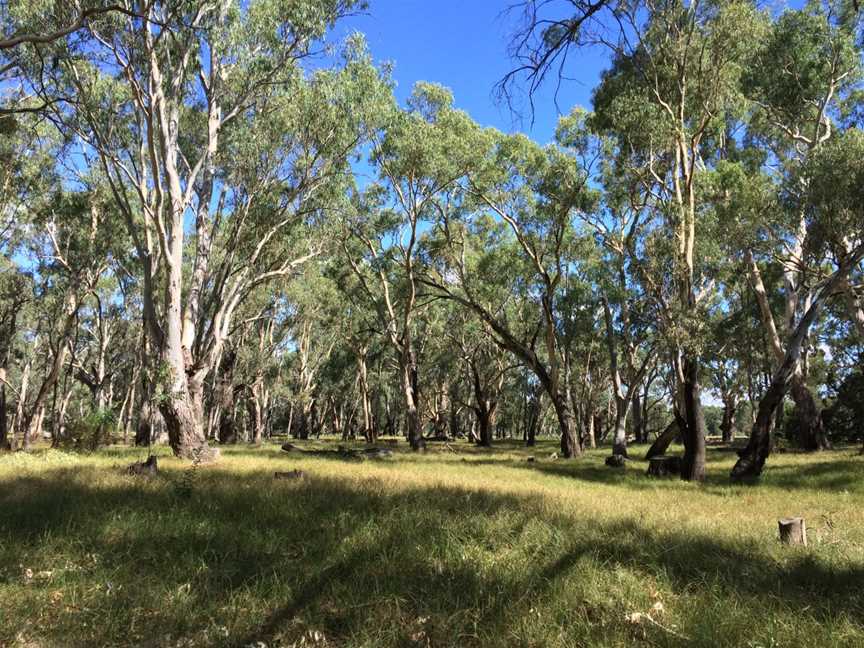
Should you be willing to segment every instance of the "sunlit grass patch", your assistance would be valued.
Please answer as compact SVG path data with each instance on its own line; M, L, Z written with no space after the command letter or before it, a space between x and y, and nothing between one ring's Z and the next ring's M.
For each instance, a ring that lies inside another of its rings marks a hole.
M726 479L734 454L712 452L706 485L647 478L644 463L634 461L621 471L604 467L602 450L574 462L551 458L554 443L528 449L509 444L489 452L458 443L419 455L398 449L392 458L359 462L280 451L278 446L226 448L220 463L197 470L189 493L178 488L190 467L159 448L160 473L153 478L129 477L123 468L146 452L114 448L91 456L48 452L0 457L0 642L12 645L67 646L122 645L245 646L260 641L269 646L556 646L703 645L707 646L864 645L864 510L864 460L845 450L817 455L776 454L761 485L733 486ZM805 548L788 548L776 541L776 519L799 514L808 519L811 544ZM273 480L273 472L302 469L307 480Z

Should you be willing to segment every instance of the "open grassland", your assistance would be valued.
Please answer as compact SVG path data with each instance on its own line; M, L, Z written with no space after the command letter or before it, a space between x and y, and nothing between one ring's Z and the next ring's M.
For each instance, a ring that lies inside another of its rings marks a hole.
M547 442L530 451L510 444L486 452L458 442L417 456L400 449L389 459L362 462L281 452L278 446L225 448L220 462L193 470L160 448L160 473L152 478L127 476L122 467L145 456L137 449L111 448L89 456L49 451L0 456L0 646L469 646L864 646L864 460L851 449L811 455L777 454L759 486L729 485L727 476L735 454L709 449L709 478L704 486L645 476L645 463L632 461L623 471L604 467L602 450L575 461L551 460L554 445ZM798 514L807 518L810 546L784 547L777 540L777 518ZM273 480L273 472L302 469L308 480Z

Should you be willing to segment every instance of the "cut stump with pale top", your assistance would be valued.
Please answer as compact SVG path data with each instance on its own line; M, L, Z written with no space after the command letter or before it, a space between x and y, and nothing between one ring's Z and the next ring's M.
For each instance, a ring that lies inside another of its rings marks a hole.
M780 542L791 545L798 544L807 546L806 525L804 518L800 517L783 518L778 521Z

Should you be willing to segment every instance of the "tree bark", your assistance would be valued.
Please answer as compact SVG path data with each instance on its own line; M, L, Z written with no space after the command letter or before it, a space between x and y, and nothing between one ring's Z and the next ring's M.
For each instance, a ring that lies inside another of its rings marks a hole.
M798 366L803 344L813 323L819 315L827 299L842 285L851 270L864 256L864 245L860 245L841 265L819 291L806 312L799 322L787 345L784 360L775 371L768 389L760 402L757 417L752 429L749 442L731 471L731 479L737 479L760 476L771 449L770 431L772 421L778 408L789 388Z
M0 450L6 449L8 444L8 421L7 410L6 387L6 376L7 370L3 361L3 366L0 366Z
M612 454L627 457L627 438L626 423L630 402L628 399L616 396L615 417Z
M686 481L704 481L705 475L705 425L701 406L700 389L698 378L698 362L693 358L687 356L684 360L684 375L685 379L683 384L686 428L681 432L685 447L685 451L682 461L681 478Z
M632 399L632 410L633 414L632 419L632 423L634 436L636 443L645 443L647 440L647 434L645 428L645 423L643 418L642 401L639 391L637 390Z
M485 407L478 406L474 408L477 419L479 431L477 441L477 445L484 447L491 447L492 443L493 420L493 414Z
M256 398L250 395L246 400L247 412L249 417L250 427L249 443L253 445L260 445L262 440L263 419L262 410Z
M527 447L533 447L536 442L536 435L540 420L541 408L540 394L535 390L529 388L529 393L527 401L526 413L525 442Z
M568 400L564 395L557 393L553 396L550 395L559 425L559 429L561 433L560 449L563 457L568 458L581 454L581 445L578 441L574 432L574 421Z
M737 406L737 398L733 395L728 395L723 400L723 413L720 427L722 434L722 442L728 444L734 442L735 424L735 417Z
M412 450L419 451L425 448L422 432L418 401L418 378L415 355L409 339L405 341L403 351L400 355L402 362L402 386L406 409L407 438Z
M236 444L238 440L235 426L236 412L235 404L234 371L236 364L236 352L232 349L226 351L223 355L220 366L218 389L218 404L220 412L218 439L220 444Z
M169 444L175 456L185 459L197 459L203 462L213 461L218 455L218 450L209 447L205 437L201 419L200 409L187 388L185 392L177 393L166 399L161 403L159 408L165 423Z
M790 388L790 393L795 404L794 417L798 426L798 444L801 449L808 451L826 450L829 446L825 433L820 410L810 389L806 384L801 373L795 373L791 379Z
M593 449L597 447L595 428L595 418L594 413L593 408L588 410L585 415L586 439L589 447Z

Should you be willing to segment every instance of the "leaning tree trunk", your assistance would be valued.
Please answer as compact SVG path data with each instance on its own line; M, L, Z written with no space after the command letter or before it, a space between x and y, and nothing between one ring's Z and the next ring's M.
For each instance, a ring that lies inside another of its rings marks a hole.
M787 346L784 360L772 377L771 384L759 404L759 409L748 444L731 471L732 480L748 477L758 477L761 473L771 449L770 438L771 423L794 378L802 350L803 342L807 335L812 324L818 316L827 298L834 293L853 267L864 255L864 245L854 255L842 265L822 288L799 323Z
M680 433L677 417L675 417L667 426L650 447L646 453L645 459L649 460L655 457L664 455L668 448Z
M771 432L776 414L788 389L788 378L782 372L778 372L759 404L756 420L753 426L748 444L742 452L731 473L731 479L736 480L748 477L758 477L761 473L771 450Z

